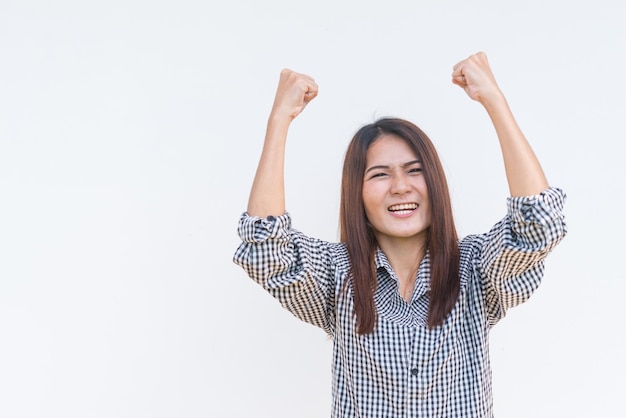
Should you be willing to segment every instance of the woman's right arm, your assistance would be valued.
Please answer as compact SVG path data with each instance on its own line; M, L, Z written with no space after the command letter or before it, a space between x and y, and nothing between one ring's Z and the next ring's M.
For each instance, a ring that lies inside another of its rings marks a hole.
M312 77L292 71L284 68L281 72L274 102L268 121L264 145L250 194L247 209L248 215L257 217L279 216L285 213L284 172L285 146L289 126L295 117L299 115L306 105L317 96L318 87Z
M247 211L240 219L238 231L242 241L234 256L234 261L244 269L248 275L277 299L287 309L302 320L320 327L332 336L334 324L334 298L335 280L330 243L307 237L292 228L290 217L285 211L284 182L284 156L288 129L292 121L317 94L319 88L312 77L285 69L281 73L272 110L268 120L265 142L250 194Z

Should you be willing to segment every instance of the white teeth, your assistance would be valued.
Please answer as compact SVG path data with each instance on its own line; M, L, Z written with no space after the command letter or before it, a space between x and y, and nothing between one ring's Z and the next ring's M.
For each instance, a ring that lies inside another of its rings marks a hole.
M409 211L417 209L418 204L414 203L406 203L408 204L403 204L393 205L388 208L389 211Z

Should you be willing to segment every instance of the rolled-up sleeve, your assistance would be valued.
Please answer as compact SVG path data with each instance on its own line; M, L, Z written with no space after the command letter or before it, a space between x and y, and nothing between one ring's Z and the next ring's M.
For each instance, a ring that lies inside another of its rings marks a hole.
M494 324L505 315L507 310L527 300L539 285L543 276L545 258L567 233L567 227L564 219L563 210L565 195L561 189L550 188L537 195L522 197L512 197L507 200L507 216L492 228L483 241L479 267L486 292L487 309L490 322Z
M258 218L244 213L239 220L238 232L242 241L235 253L233 261L244 269L248 276L263 287L287 309L298 318L321 328L331 336L334 330L334 296L335 282L331 243L308 237L291 227L291 219L288 213L276 217Z

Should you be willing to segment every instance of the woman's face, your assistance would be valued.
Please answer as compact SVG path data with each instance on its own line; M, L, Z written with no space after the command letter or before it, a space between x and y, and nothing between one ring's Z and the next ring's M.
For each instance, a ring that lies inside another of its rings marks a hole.
M387 243L398 243L404 240L420 240L422 245L426 240L426 233L431 223L431 213L426 183L423 175L421 162L405 141L394 135L383 135L376 140L367 151L362 195L367 217L375 232L379 244L382 248Z

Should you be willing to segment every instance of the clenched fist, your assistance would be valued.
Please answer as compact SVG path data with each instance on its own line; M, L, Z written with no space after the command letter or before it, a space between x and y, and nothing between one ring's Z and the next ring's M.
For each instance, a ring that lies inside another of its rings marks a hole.
M318 87L313 78L307 75L295 72L289 69L282 69L272 109L272 116L279 117L286 117L292 120L301 113L308 103L316 97L318 93Z
M491 100L501 95L501 93L490 67L487 56L484 52L478 52L459 62L453 67L452 82L465 90L469 97L485 105Z

